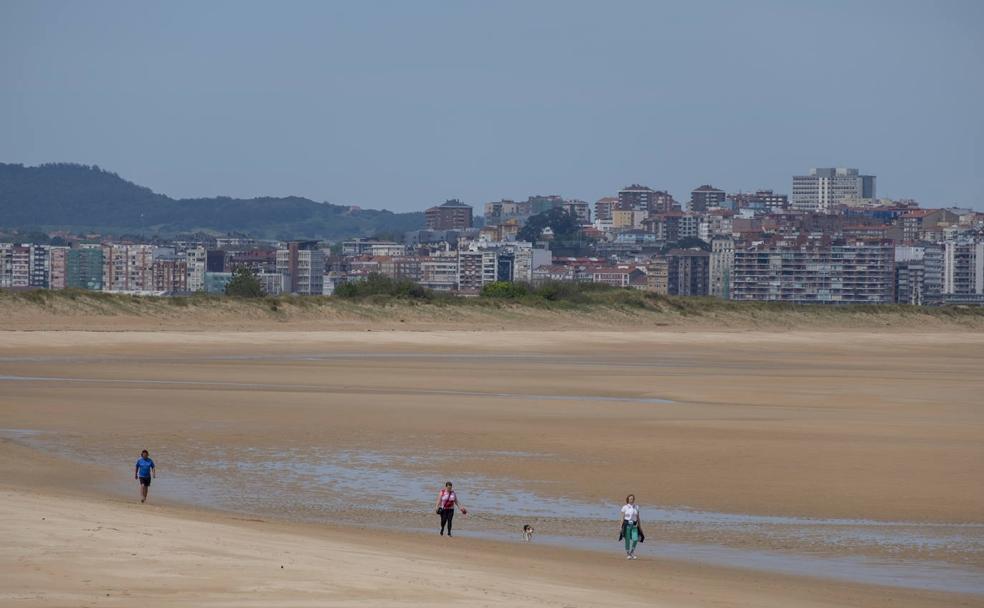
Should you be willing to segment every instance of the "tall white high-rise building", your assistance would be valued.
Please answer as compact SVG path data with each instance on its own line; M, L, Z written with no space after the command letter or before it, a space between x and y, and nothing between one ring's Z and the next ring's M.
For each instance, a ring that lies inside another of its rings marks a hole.
M984 240L971 238L964 240L949 240L943 244L944 260L943 293L947 295L953 294L960 295L984 295Z
M316 241L293 241L288 243L286 248L277 249L276 268L278 273L286 275L290 293L306 295L323 295L325 268L323 251L319 249Z
M207 253L205 247L199 246L187 249L183 254L184 259L187 264L187 291L192 292L204 291L205 287L204 279L206 270Z
M732 238L724 236L716 236L711 239L712 250L709 262L709 295L725 299L730 299L731 277L734 269L735 245Z
M829 213L838 205L865 200L872 200L876 197L875 187L876 177L869 175L860 175L857 168L813 168L808 175L793 177L791 209L810 212Z

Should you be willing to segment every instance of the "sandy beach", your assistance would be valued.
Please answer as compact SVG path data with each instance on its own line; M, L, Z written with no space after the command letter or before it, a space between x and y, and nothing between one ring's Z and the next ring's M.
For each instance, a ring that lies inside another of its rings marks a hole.
M682 331L444 331L412 326L393 331L267 328L260 331L3 331L0 340L0 530L12 549L0 556L0 602L4 605L363 605L427 606L444 593L463 605L852 606L973 606L984 600L984 488L984 377L984 333L963 331L742 331L713 327ZM648 537L638 561L627 563L612 533L621 499L630 491L640 498ZM454 479L472 513L456 520L458 539L437 537L432 498L444 479ZM148 505L139 505L131 465L145 446L160 465ZM518 541L521 524L534 523L539 533L531 545Z

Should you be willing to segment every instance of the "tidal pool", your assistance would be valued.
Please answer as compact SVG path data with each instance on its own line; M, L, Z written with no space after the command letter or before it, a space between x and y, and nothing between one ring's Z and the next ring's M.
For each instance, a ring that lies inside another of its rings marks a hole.
M984 523L951 524L859 519L821 519L707 511L678 506L643 504L643 521L649 536L641 552L657 557L863 583L984 595L984 569L977 566L984 558ZM464 455L442 450L414 453L396 450L333 449L327 445L297 448L219 447L190 442L181 449L172 449L154 487L154 498L258 516L437 532L424 526L434 524L433 503L451 465ZM457 534L517 543L522 523L535 523L538 543L617 553L620 547L612 534L619 505L556 495L550 482L464 474L452 479L470 511L468 518L456 519ZM129 470L131 456L75 436L50 434L27 429L4 429L0 437L75 460ZM521 467L523 459L537 459L550 455L502 451L468 455L472 458L506 459ZM960 556L961 560L908 558L913 549L949 557ZM116 492L131 492L129 478L122 475Z

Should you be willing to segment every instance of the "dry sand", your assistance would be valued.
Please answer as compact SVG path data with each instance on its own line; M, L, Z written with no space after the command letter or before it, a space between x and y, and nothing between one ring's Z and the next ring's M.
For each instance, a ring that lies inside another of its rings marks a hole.
M335 518L358 526L315 525L320 513L302 508L278 512L256 501L260 522L185 504L169 490L168 466L214 458L214 445L244 455L246 450L366 450L395 455L451 454L419 469L448 476L511 480L534 487L543 498L599 503L615 501L631 490L646 505L682 506L723 513L946 523L984 523L984 374L984 334L963 332L602 332L304 331L223 332L203 330L183 332L4 331L0 336L0 375L23 379L0 381L0 428L39 430L64 443L62 455L10 436L0 443L0 527L7 548L0 559L0 601L5 605L434 605L442 594L463 605L868 606L982 605L982 597L879 587L651 559L624 563L614 542L611 554L458 538L453 546L435 536L373 530L346 511ZM142 507L120 492L136 449L148 445L161 462L162 476L151 489L153 503ZM982 568L980 553L910 548L893 559L930 557ZM650 523L653 539L689 540L687 531ZM768 538L716 539L771 550Z

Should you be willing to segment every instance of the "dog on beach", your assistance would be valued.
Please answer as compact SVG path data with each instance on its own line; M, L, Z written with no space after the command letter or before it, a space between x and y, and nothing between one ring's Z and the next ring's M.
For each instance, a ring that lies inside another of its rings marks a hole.
M533 538L534 530L533 526L527 524L523 526L523 537L526 542L530 542Z

